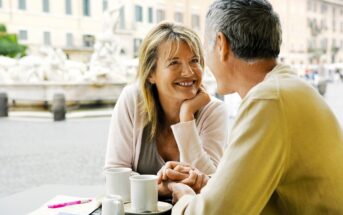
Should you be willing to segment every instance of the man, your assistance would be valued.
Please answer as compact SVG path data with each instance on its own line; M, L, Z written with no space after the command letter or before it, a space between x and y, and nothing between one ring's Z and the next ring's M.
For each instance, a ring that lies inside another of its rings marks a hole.
M207 55L207 63L216 78L219 94L238 92L242 99L242 103L230 134L228 146L216 172L199 194L195 193L192 188L185 184L169 182L168 188L173 192L174 201L178 201L173 210L174 214L299 214L343 214L343 137L342 130L337 120L323 99L313 88L297 77L290 67L277 63L281 42L281 29L279 19L269 2L263 0L216 0L210 7L206 20L205 48ZM176 165L180 169L180 164L170 164L159 174L166 183L166 172L171 172ZM193 171L194 184L206 184L197 181Z

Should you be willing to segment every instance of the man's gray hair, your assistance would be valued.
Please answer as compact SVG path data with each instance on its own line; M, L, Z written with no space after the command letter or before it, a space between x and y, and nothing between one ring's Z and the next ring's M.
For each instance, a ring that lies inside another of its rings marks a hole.
M206 19L207 32L212 35L210 40L214 40L218 32L222 32L228 40L231 48L236 57L243 59L247 61L252 61L262 59L277 58L279 54L282 38L280 21L278 15L274 12L270 3L265 0L215 0L209 8Z

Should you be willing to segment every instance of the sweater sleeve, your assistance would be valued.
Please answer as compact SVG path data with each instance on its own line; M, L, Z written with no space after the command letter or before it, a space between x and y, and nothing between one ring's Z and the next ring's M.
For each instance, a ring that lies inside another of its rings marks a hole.
M134 151L133 148L133 111L133 102L130 102L130 99L134 96L130 94L132 89L125 87L122 92L118 99L113 111L111 120L110 124L108 140L105 160L105 164L104 168L117 167L124 167L133 168L132 160Z
M227 142L228 128L228 115L224 103L220 102L213 102L210 106L203 110L203 116L201 121L197 126L195 120L179 123L171 126L174 136L180 152L180 162L188 163L197 168L206 174L210 174L214 173L223 153L224 146Z
M175 205L175 212L178 211L182 214L204 214L208 215L217 214L260 214L267 204L278 184L282 179L283 173L287 162L289 149L287 137L286 121L281 110L278 100L259 100L250 103L239 115L234 125L230 138L229 144L220 163L216 172L199 194L190 199L189 197L181 198L181 201Z

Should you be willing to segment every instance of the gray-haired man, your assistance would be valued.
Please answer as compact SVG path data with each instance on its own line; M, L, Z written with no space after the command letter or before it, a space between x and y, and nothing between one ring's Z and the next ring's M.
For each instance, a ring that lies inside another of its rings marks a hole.
M228 146L215 174L197 196L188 185L177 183L169 183L169 188L173 193L174 200L178 201L173 210L174 214L275 214L343 214L343 138L342 129L334 115L320 95L311 87L297 77L290 67L277 63L281 40L281 29L279 19L269 2L263 0L217 0L210 7L206 20L205 48L207 56L206 62L217 80L218 92L222 94L238 92L243 100L229 138Z

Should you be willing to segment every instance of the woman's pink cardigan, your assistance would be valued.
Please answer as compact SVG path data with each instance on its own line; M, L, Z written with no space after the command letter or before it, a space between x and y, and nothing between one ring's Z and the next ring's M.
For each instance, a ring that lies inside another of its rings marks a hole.
M188 122L178 123L171 126L180 154L180 162L188 163L197 168L206 174L210 174L214 173L219 162L222 156L224 147L227 142L228 126L228 114L224 103L215 98L211 98L210 102L200 110L197 119ZM124 88L115 106L112 116L109 132L105 164L104 168L117 167L128 167L136 171L139 158L142 140L143 126L143 119L144 115L140 110L139 105L141 101L138 85L139 84L135 83Z

